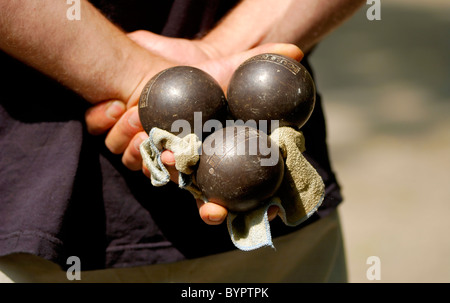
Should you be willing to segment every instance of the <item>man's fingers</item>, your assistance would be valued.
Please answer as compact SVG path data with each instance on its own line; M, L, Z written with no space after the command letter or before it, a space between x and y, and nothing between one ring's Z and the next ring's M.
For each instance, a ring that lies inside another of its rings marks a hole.
M154 41L157 36L157 35L151 32L144 30L138 30L133 32L127 33L127 36L132 40L141 46L149 50L153 50L153 46L151 42L155 42Z
M301 59L305 56L301 49L297 46L293 44L281 43L266 43L244 52L236 54L230 58L237 61L233 63L240 65L244 61L249 58L260 54L267 53L273 53L286 56L291 58L297 61L301 61Z
M275 205L271 205L267 211L268 216L268 220L271 221L276 218L276 215L277 217L279 211L279 207Z
M228 212L226 208L220 205L211 202L207 203L198 199L196 200L199 211L200 216L204 222L210 225L219 225L224 221L228 214ZM175 160L173 152L166 150L161 153L161 160L169 172L171 181L178 183L179 172L175 169ZM271 206L268 210L268 217L269 221L273 220L278 214L279 208L276 206ZM144 165L142 168L145 175L150 176L148 169Z
M197 204L199 211L200 216L204 222L210 225L218 225L222 223L226 219L228 212L226 208L220 205L211 202L205 203L204 201L197 199ZM267 212L268 216L268 220L271 221L276 218L279 212L279 207L275 205L271 205Z
M164 36L158 35L149 31L143 30L138 30L127 34L128 37L135 42L152 53L162 57L167 57L167 52L174 48L172 44L171 46L172 41L177 38L169 38Z
M85 116L85 120L87 125L87 129L90 134L97 135L101 134L105 132L113 126L126 111L126 106L123 102L119 101L107 101L94 105L86 111Z
M175 158L172 152L168 150L164 150L161 154L161 160L165 166L168 171L169 172L171 181L177 183L178 185L179 173L175 167Z
M168 171L169 172L171 181L175 183L178 183L179 173L176 169L175 166L175 159L172 152L168 150L164 150L161 154L161 160L165 166ZM149 178L151 177L151 174L149 170L145 165L144 163L141 163L142 170L143 174Z
M199 67L204 70L214 77L220 84L225 93L226 92L228 84L234 71L246 60L254 56L265 53L274 53L286 56L298 61L302 59L304 55L300 48L292 44L276 43L267 43L269 44L264 44L243 52L232 55L220 61L214 60L208 61Z
M139 115L137 106L132 107L124 114L121 117L113 127L108 134L106 138L105 143L107 147L112 153L119 154L123 153L126 149L133 137L139 132L143 130L141 123L139 119Z
M222 223L225 219L228 213L226 208L217 204L211 202L207 203L205 203L201 200L197 200L197 204L199 211L200 216L204 222L210 225L218 225Z
M148 135L144 132L138 132L133 138L123 154L122 161L125 166L131 170L136 171L142 169L142 157L140 153L140 146L142 142L148 138Z

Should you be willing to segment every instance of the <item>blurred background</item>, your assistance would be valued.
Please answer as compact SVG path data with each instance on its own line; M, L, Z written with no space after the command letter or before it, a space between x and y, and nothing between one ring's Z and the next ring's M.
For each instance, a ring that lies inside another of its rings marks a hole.
M350 282L378 282L367 279L366 273L370 266L366 262L371 255L380 259L381 276L379 282L391 283L400 282L450 282L450 56L450 0L393 0L381 2L381 20L368 21L366 14L371 5L366 5L346 23L326 38L317 48L311 59L316 78L316 84L323 98L328 130L328 139L331 157L342 188L345 201L340 207Z

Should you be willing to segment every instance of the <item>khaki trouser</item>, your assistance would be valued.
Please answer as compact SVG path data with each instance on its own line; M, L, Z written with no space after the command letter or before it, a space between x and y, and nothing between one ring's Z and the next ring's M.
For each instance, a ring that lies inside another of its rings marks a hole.
M275 249L267 247L248 252L237 250L195 259L172 263L146 266L88 271L81 271L79 282L185 282L231 282L235 283L244 282L262 283L281 282L347 282L347 276L343 243L338 212L334 211L330 215L315 222L296 232L274 239ZM0 258L0 282L72 282L67 279L66 272L61 270L56 264L35 256L27 254L13 254Z

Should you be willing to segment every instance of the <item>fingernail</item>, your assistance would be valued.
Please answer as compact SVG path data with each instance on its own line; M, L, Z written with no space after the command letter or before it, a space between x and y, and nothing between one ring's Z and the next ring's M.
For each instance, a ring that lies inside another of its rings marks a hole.
M176 161L175 162L175 158L173 154L170 154L165 151L164 151L161 156L161 160L162 160L164 164L169 165L175 165Z
M106 110L106 115L111 118L113 119L117 119L125 112L126 108L124 103L119 101L112 101L108 106Z
M128 123L133 127L136 128L140 128L141 123L140 122L138 111L136 110L131 113L128 119Z
M290 56L294 59L298 61L299 61L304 57L304 53L303 52L298 46L290 44L281 43L276 45L275 46L273 52L282 54Z
M208 218L210 221L215 222L219 222L224 220L224 216L222 215L209 215Z

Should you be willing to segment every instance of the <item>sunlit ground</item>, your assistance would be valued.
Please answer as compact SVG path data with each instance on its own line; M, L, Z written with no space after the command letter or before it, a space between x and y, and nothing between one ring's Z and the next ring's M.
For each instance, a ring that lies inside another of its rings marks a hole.
M381 1L381 21L368 21L365 14L370 5L364 6L353 18L323 41L312 57L318 89L322 94L328 125L328 136L332 161L343 190L345 201L340 208L344 233L350 282L373 282L367 279L366 273L370 266L365 261L371 256L378 256L381 262L381 282L450 282L450 147L450 2L446 1Z

